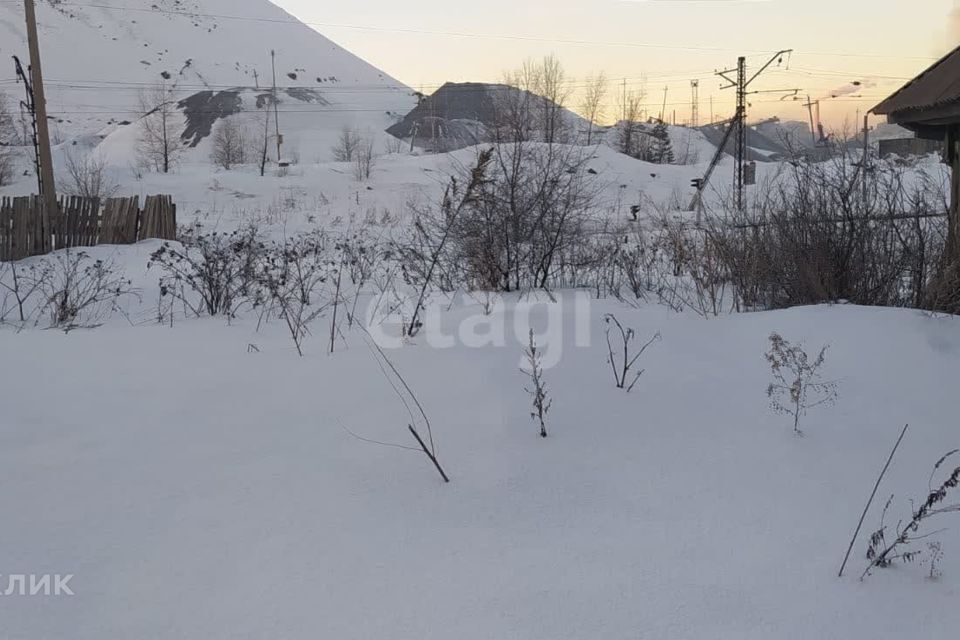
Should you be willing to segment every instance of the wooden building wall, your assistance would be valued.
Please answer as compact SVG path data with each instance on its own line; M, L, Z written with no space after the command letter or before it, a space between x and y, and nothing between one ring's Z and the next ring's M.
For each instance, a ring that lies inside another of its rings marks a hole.
M948 228L948 245L952 262L957 263L960 259L960 123L947 128L945 159L952 169L951 186L951 207Z

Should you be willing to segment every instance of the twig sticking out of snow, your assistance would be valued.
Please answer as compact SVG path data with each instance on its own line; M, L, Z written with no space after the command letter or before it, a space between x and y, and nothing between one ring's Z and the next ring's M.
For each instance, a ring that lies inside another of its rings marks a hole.
M627 393L630 393L645 371L643 368L637 372L627 387L628 377L635 364L650 346L661 339L661 333L657 333L634 354L630 354L630 345L636 337L635 331L631 328L625 329L617 318L612 314L607 314L604 319L608 326L606 333L606 340L608 348L608 361L613 371L617 389L626 389ZM622 361L618 362L611 340L611 329L610 325L615 326L619 332L622 349Z
M381 371L401 401L410 417L411 423L407 425L411 433L415 436L423 451L435 466L446 483L450 482L449 478L442 468L438 461L433 436L431 423L421 403L395 365L387 356L383 350L372 338L366 328L359 324L357 326L364 332L363 339L369 348ZM412 407L416 408L427 430L429 446L424 442L419 433L413 425L418 421Z
M892 461L894 456L906 434L910 424L905 425L891 453L876 482L870 497L862 514L845 556L843 563L840 569L838 577L842 577L850 555L861 530L864 521L879 488L880 484Z
M531 379L532 387L524 389L532 396L534 409L530 417L539 422L541 438L548 438L546 427L546 417L552 405L552 400L548 397L546 384L544 380L542 365L542 352L536 344L532 328L529 335L529 344L525 352L529 368L522 371Z

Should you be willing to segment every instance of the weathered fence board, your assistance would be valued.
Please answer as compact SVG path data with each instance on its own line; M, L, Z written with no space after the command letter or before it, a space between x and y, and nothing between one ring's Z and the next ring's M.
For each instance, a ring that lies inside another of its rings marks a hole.
M137 233L139 214L139 198L135 196L130 198L114 198L107 200L104 211L102 228L100 236L100 244L130 244L137 241Z
M0 261L10 261L43 254L56 249L94 246L98 244L130 244L149 238L176 239L176 207L170 195L147 196L143 210L139 209L139 197L107 199L103 204L98 198L65 197L60 200L58 210L49 216L49 228L43 228L42 201L37 196L0 198Z
M140 228L138 234L138 240L153 238L172 240L176 238L176 230L175 214L176 209L171 196L167 195L147 196L142 214Z

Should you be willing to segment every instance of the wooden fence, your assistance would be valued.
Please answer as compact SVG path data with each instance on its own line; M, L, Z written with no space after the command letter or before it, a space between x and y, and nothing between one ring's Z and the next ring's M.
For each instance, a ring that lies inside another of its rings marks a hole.
M58 249L93 246L100 244L131 244L149 238L176 239L176 207L169 195L159 195L146 197L143 208L139 207L139 197L107 199L103 204L96 198L65 197L60 199L58 211L50 216L49 229L43 229L42 200L36 196L12 198L0 198L0 261L18 260L31 256L42 255Z

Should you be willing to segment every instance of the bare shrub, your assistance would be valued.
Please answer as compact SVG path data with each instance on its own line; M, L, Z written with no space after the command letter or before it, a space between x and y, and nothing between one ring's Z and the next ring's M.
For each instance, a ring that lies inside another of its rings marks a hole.
M19 143L16 124L14 115L10 100L6 93L0 91L0 146L13 146Z
M869 563L861 577L861 581L878 568L888 568L897 562L908 563L916 563L923 557L923 550L907 550L912 545L937 533L920 534L920 528L933 518L949 513L960 512L960 503L946 504L948 498L953 490L960 486L960 465L934 488L934 480L945 463L958 454L960 450L954 450L941 457L934 466L928 481L928 492L926 497L918 503L911 501L911 513L905 524L901 521L897 524L894 537L888 541L888 526L884 522L895 496L890 497L883 510L879 529L871 535L866 555ZM930 567L929 574L932 579L939 577L938 563L942 560L943 553L939 543L933 542L928 545L927 561Z
M0 145L0 187L5 186L11 183L16 173L16 168L17 154L15 148Z
M81 154L71 150L65 156L65 175L61 180L66 194L86 198L91 198L103 200L113 197L119 189L119 185L110 172L103 157L95 153L89 153Z
M219 121L214 130L211 142L212 146L211 153L211 159L216 166L228 170L237 165L242 165L246 163L250 146L252 142L246 128L232 117L228 117Z
M442 198L439 213L432 210L416 212L411 238L398 249L403 258L408 282L417 286L418 291L411 317L403 332L410 337L415 337L421 328L420 313L424 308L427 296L434 283L438 271L443 269L443 261L460 216L473 202L482 186L492 158L492 150L484 150L479 156L469 175L469 180L463 188L456 177L451 178Z
M325 242L320 233L306 233L286 241L281 245L266 250L256 276L266 298L265 312L275 311L284 321L299 355L303 357L303 342L310 332L310 325L333 304L333 298L321 290L331 275L330 260L325 251Z
M476 196L469 204L469 214L460 216L454 229L451 260L463 269L468 288L505 292L535 288L548 288L557 272L562 255L582 239L589 214L594 206L599 188L597 181L587 170L589 152L583 147L550 145L507 144L494 146L491 167Z
M650 346L661 339L661 333L657 333L637 350L633 353L631 345L637 337L633 328L624 328L620 321L612 314L608 314L603 318L608 327L606 331L606 341L608 349L608 361L614 374L616 387L630 393L645 371L641 369L635 373L630 374L636 364ZM619 335L619 355L615 354L615 350L611 337L611 331L615 327Z
M823 347L815 358L811 359L801 345L794 345L784 339L775 332L770 337L770 351L764 355L770 365L773 378L767 389L767 395L774 411L793 416L793 426L796 434L803 434L799 427L800 420L811 408L835 402L838 394L837 382L822 379L821 369L824 364L828 346Z
M340 133L337 142L332 150L334 160L338 162L354 162L357 156L357 152L360 144L360 133L356 129L345 126Z
M371 135L358 138L355 151L354 164L354 177L358 182L368 180L371 178L376 163L377 157L375 150L375 142Z
M530 378L531 386L524 388L532 398L533 410L531 414L532 419L539 424L541 438L547 438L546 418L552 406L552 401L549 397L542 366L542 352L536 344L534 333L531 328L528 345L524 353L527 363L526 368L520 370Z
M13 179L15 172L16 155L15 148L19 143L14 117L10 106L10 102L5 93L0 92L0 186L5 186Z
M713 234L707 233L693 224L682 220L673 220L664 215L653 223L658 236L657 241L661 255L666 262L659 267L668 267L672 272L672 278L662 273L659 279L659 294L661 299L674 309L688 309L704 317L717 316L727 308L727 302L732 306L736 304L729 267L724 259L723 246Z
M257 228L251 226L228 233L204 231L199 224L181 231L178 243L166 242L152 254L148 268L157 265L163 272L160 279L161 296L169 296L183 304L184 311L197 317L206 313L212 316L223 315L232 319L241 308L258 302L256 271L265 246Z
M786 174L763 189L751 212L743 214L729 208L723 218L709 216L705 231L716 245L744 308L765 309L841 301L864 305L921 307L930 305L931 285L937 274L945 243L946 184L920 170L915 180L905 178L904 169L890 164L879 165L865 177L842 158L825 164L793 163Z
M14 262L0 263L0 288L4 293L0 307L0 323L6 322L10 314L16 312L16 317L21 324L26 322L35 310L31 304L34 297L41 289L42 284L50 278L50 264L48 260L42 261L28 264Z
M47 267L40 270L42 277L38 282L41 301L37 314L37 322L46 314L52 327L68 330L75 328L94 326L118 308L117 303L124 297L137 295L130 282L112 263L90 258L85 252L66 250L46 259Z
M646 157L648 145L647 136L642 124L643 104L645 93L641 91L623 92L618 98L621 112L620 119L616 129L617 141L617 150L626 155L642 159Z

